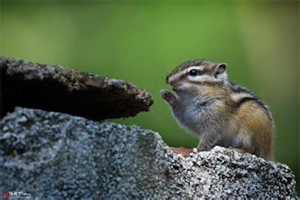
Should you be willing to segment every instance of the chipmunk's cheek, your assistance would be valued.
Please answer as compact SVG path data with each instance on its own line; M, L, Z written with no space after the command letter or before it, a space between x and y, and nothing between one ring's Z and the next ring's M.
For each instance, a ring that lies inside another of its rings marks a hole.
M185 90L186 90L188 85L183 83L180 83L172 85L172 90L178 94Z

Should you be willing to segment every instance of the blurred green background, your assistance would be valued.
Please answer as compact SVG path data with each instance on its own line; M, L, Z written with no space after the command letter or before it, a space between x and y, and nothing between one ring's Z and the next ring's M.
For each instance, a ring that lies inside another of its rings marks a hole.
M298 3L253 2L233 3L202 1L143 1L28 1L2 1L0 3L0 54L11 57L44 63L58 64L84 71L130 81L150 92L154 98L155 102L150 111L129 119L111 120L127 124L135 124L159 132L165 142L171 146L195 147L198 142L197 138L179 126L172 116L168 107L163 101L159 94L160 89L168 87L164 82L164 78L174 67L182 62L192 58L207 58L229 64L228 72L231 80L235 81L252 90L270 106L274 116L276 127L276 133L274 149L277 160L289 165L298 178L298 191L299 189L299 136L298 132L299 116L299 84L298 79L299 67L298 40L299 34L297 17Z

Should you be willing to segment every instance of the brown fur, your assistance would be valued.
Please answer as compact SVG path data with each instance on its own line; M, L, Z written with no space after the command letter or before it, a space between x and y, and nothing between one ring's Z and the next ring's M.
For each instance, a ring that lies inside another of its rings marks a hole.
M268 160L273 160L272 145L273 131L274 133L273 127L273 123L269 119L269 118L266 114L261 108L255 101L249 101L242 104L238 109L236 114L238 118L241 123L240 128L241 126L241 131L250 134L251 138L251 149L245 149L250 153L260 156Z

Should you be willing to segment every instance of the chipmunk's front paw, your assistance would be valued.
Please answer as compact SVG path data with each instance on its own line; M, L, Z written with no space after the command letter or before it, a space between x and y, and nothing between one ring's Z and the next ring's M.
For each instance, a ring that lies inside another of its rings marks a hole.
M173 106L174 105L175 105L177 101L175 96L170 92L166 90L165 91L164 89L160 91L160 93L163 99L169 103L169 104Z

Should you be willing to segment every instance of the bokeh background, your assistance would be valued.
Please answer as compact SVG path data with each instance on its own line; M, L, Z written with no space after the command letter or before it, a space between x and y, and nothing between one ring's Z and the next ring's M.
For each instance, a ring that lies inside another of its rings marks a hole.
M164 83L164 78L174 67L182 62L192 58L208 58L216 61L229 63L228 71L230 79L239 83L253 91L269 105L273 113L276 126L276 133L274 149L277 160L290 166L298 179L298 192L300 171L299 160L299 82L298 78L299 70L299 2L251 2L243 1L226 3L222 1L141 1L130 0L118 1L114 0L108 1L52 1L0 0L0 54L11 57L44 63L59 64L83 71L130 81L150 92L155 101L149 112L140 114L134 118L113 120L120 123L129 124L134 124L157 131L168 145L173 146L195 147L198 142L197 138L179 126L172 116L168 107L163 101L159 94L160 89L169 87Z

